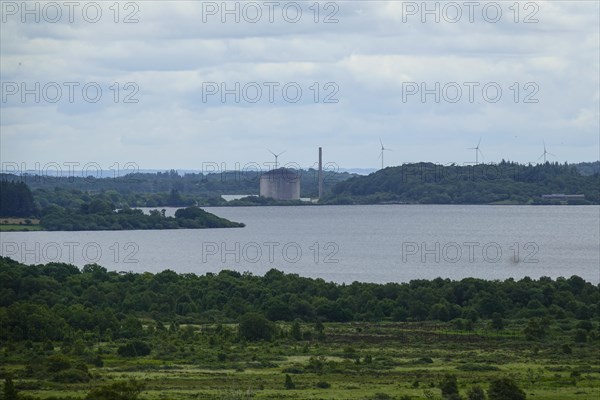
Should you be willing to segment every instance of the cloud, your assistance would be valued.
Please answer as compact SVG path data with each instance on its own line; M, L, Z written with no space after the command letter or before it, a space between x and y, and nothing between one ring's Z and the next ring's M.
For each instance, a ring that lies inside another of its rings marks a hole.
M81 12L88 1L75 11L72 24L63 9L63 19L52 24L44 14L36 24L31 16L22 24L20 14L4 13L1 28L1 160L23 162L80 160L107 163L133 161L144 168L200 168L202 160L232 164L268 160L267 146L287 149L286 159L311 167L316 147L325 146L327 155L341 167L377 167L379 136L395 151L385 157L391 165L409 161L465 162L472 156L465 148L484 136L486 161L505 159L527 162L545 140L560 161L578 162L597 159L599 123L599 5L595 2L520 2L517 15L512 2L481 2L470 22L468 10L459 2L461 17L458 22L446 2L428 2L428 7L438 9L440 22L420 8L423 2L369 1L317 2L281 2L272 10L262 2L227 2L230 13L224 12L221 2L118 2L118 16L111 3L99 3L103 16L94 24ZM58 102L50 102L54 83L64 89ZM501 6L501 19L490 23L494 4ZM100 86L102 93L97 102L90 101L90 91ZM494 88L503 91L498 101L489 101ZM78 83L69 101L68 82ZM292 90L298 87L303 92L296 102ZM23 97L22 88L35 91L36 82L40 89ZM219 91L208 96L206 90L216 86ZM472 100L468 88L475 82ZM463 93L455 103L457 88ZM481 13L488 3L490 14ZM128 17L138 23L124 23Z

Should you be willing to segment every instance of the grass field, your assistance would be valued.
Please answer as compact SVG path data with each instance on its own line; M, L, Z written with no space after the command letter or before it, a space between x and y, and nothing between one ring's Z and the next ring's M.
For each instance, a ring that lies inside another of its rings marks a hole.
M6 224L0 224L0 231L10 232L27 231L40 231L44 229L39 225L28 225Z
M39 225L39 219L31 219L7 217L2 217L0 220L0 231L39 231L44 229Z
M49 349L48 344L27 344L31 348L4 344L1 372L13 374L18 389L23 393L41 399L57 396L83 398L92 387L118 381L134 379L144 384L142 399L377 399L442 399L438 384L446 372L456 375L462 397L472 385L479 385L486 390L491 379L507 376L513 378L532 400L598 400L600 392L599 340L594 332L586 343L574 343L568 330L555 326L546 339L539 341L526 341L518 320L500 332L488 330L484 324L476 324L475 330L470 332L453 330L450 325L427 323L352 323L326 324L325 338L295 341L284 333L272 342L247 343L234 339L234 326L223 326L217 336L214 326L192 326L153 337L150 356L127 358L116 355L119 342L79 343L70 347ZM89 366L90 381L83 383L60 382L39 370L44 363L44 357L61 352L67 354L74 362L100 355L103 367ZM284 389L286 373L292 380L296 389ZM305 337L311 336L312 325L301 326ZM280 325L280 332L289 332L289 325Z

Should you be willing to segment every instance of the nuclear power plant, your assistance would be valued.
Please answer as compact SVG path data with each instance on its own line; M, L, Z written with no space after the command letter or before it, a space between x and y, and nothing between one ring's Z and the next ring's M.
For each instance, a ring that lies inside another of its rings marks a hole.
M300 200L300 176L295 170L284 168L274 169L263 174L260 179L260 196L280 200Z
M278 162L278 158L283 152L277 154L268 150L275 158L275 169L267 172L260 177L260 196L277 200L300 200L300 174L295 170L287 168L277 168ZM323 179L322 148L318 148L318 195L320 200L323 194Z

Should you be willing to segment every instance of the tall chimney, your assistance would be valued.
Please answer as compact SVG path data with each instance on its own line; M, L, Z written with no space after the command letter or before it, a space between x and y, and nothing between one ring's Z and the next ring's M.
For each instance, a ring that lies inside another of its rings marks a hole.
M323 148L319 147L319 155L318 184L318 195L319 199L321 199L323 194L323 181L322 160L322 149Z

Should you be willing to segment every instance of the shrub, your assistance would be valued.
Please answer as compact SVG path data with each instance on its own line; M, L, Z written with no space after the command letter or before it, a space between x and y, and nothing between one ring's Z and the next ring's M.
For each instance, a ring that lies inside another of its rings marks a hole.
M524 332L526 339L531 341L536 340L543 339L546 335L547 331L545 321L541 319L537 318L533 318L528 321L526 328L525 326Z
M124 345L119 347L117 351L118 354L123 357L130 357L145 356L151 353L151 347L146 343L140 340L134 340Z
M458 394L458 388L457 379L455 375L450 374L446 374L442 380L440 384L440 388L442 393L442 398L446 398L452 395Z
M293 324L290 332L291 336L294 340L298 341L302 340L302 335L301 326L299 322L300 321L295 320Z
M504 322L502 318L501 314L496 312L492 314L492 328L496 330L503 330L504 328Z
M56 354L50 356L46 359L47 369L49 373L59 372L71 368L71 360L66 356L62 354Z
M66 383L82 383L89 382L90 378L89 374L81 369L75 368L71 368L66 370L58 372L53 379L55 382Z
M479 386L474 386L469 389L469 390L467 394L467 400L485 400L485 393L481 387Z
M572 354L572 348L566 343L562 345L561 348L562 353L567 354Z
M300 366L301 367L295 366L289 366L291 367L284 368L283 371L284 373L295 374L302 374L304 373L304 369Z
M128 382L119 382L93 389L85 398L85 400L136 400L143 389L143 385L135 381L130 381Z
M372 399L375 400L391 400L392 398L389 394L380 392L376 393L375 393Z
M330 383L329 383L325 381L320 381L316 383L316 387L319 388L323 389L327 389L331 387Z
M576 343L585 343L587 340L587 333L586 331L582 329L578 329L575 333L575 337L574 339Z
M589 332L589 331L593 330L593 323L589 320L583 320L585 321L580 321L576 326L577 329L582 329Z
M241 317L239 328L239 334L241 338L251 341L266 340L271 340L273 337L275 332L275 328L274 324L266 319L263 314L253 313L248 313Z
M495 380L491 382L488 392L489 400L525 400L526 396L525 392L519 388L513 380L509 378L501 378Z
M287 374L286 373L284 386L286 390L290 390L295 389L295 385L292 380L290 376L290 375Z
M12 379L9 377L5 378L5 379L3 391L3 399L8 400L16 400L18 399L18 395L13 383Z

